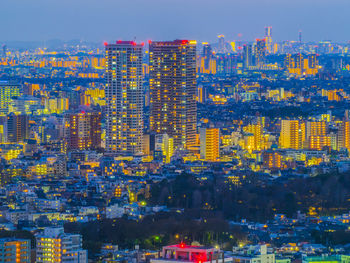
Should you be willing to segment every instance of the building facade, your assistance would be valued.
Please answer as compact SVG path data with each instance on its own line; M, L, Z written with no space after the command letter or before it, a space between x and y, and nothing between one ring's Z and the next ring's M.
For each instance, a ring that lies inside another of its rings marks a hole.
M150 102L151 113L150 114L150 127L153 132L163 134L167 134L174 139L174 147L187 148L195 145L196 141L197 112L196 95L196 41L176 40L169 42L154 42L150 43Z
M110 155L136 155L142 153L143 127L143 101L142 78L142 51L143 45L130 41L117 41L116 44L106 44L106 81L107 81L105 94L106 102L106 153Z

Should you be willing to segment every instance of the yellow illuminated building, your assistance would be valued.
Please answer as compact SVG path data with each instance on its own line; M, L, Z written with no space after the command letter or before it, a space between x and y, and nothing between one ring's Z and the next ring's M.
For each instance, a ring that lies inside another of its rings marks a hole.
M303 144L305 140L306 135L305 128L305 123L302 122L298 120L282 120L281 123L281 129L279 141L281 148L301 149L303 148Z
M250 152L257 150L261 150L265 148L265 145L263 137L263 124L259 122L258 124L250 124L242 128L245 133L248 133L246 141L245 145L245 149L249 151Z
M219 147L220 141L219 142L220 136L220 130L217 128L201 128L200 131L200 155L201 159L214 162L217 161L220 155L220 151Z

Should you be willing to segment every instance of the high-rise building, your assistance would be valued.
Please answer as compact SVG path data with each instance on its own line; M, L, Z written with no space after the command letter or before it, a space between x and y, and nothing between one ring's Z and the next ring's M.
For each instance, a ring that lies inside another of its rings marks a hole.
M12 113L7 116L7 141L13 143L22 142L25 140L29 138L29 116L27 115L17 115L13 113Z
M52 262L54 263L58 262L65 263L71 262L80 263L88 263L87 250L82 250L82 239L81 235L77 234L65 234L62 227L53 228L45 228L43 233L36 237L37 248L36 255L36 263Z
M8 114L10 104L11 104L13 96L14 97L20 96L21 92L21 86L16 84L11 84L10 82L4 81L0 81L0 115L4 115Z
M306 57L303 54L300 53L292 55L291 54L287 54L285 60L285 66L288 71L290 74L301 75L303 74L308 75L314 75L318 73L318 56L315 54L311 54Z
M252 45L248 44L247 44L243 46L243 64L245 68L249 68L248 67L253 65L253 60L252 49Z
M203 49L202 56L204 59L204 67L205 69L209 69L210 64L210 60L211 60L213 55L211 45L208 43L205 42L201 44L203 44Z
M217 161L220 155L219 146L220 140L219 142L220 136L220 132L218 128L200 128L200 158L209 161Z
M281 128L280 137L279 139L281 148L302 149L304 141L305 141L305 123L302 122L298 120L282 120L281 123Z
M188 148L196 144L197 109L196 60L196 41L176 40L165 42L154 42L150 43L149 61L150 63L150 127L152 131L161 134L167 134L174 139L174 147Z
M81 110L75 113L70 113L66 114L65 119L66 127L66 137L68 140L68 149L75 150L80 150L97 149L101 147L101 114L100 112L85 110Z
M216 61L210 44L206 42L204 42L202 43L203 47L203 50L201 56L199 56L199 70L197 70L201 73L208 74L215 74L216 72Z
M326 121L308 121L306 124L306 136L307 140L310 136L324 136L327 134L327 130L328 126Z
M4 44L2 47L3 51L2 49L2 56L5 58L7 55L7 46Z
M25 263L30 263L31 261L31 253L30 240L23 239L7 238L3 238L1 239L0 240L0 262L5 262L14 263L18 262Z
M219 35L218 38L218 52L221 53L226 53L226 47L225 36L223 35Z
M250 124L244 127L243 128L244 132L247 133L253 136L248 136L246 145L245 146L246 150L250 151L261 150L265 148L264 146L263 129L263 124L260 122L256 123L258 124Z
M331 140L330 136L327 136L327 130L328 126L326 121L308 121L306 124L306 140L307 140L309 144L309 148L315 150L321 150L326 146L331 146Z
M338 140L337 145L338 143L338 149L347 148L345 149L350 150L350 121L348 120L344 120L341 124L338 134Z
M265 64L266 54L267 53L266 40L264 39L258 39L256 40L255 53L255 65L258 66L262 66Z
M265 26L265 34L266 48L268 53L272 53L273 49L272 51L272 28L271 26L267 26L266 28Z
M138 44L133 41L117 41L116 44L106 44L106 90L105 94L106 100L106 153L110 155L137 155L142 153L143 129L143 101L142 78L142 52L143 44Z

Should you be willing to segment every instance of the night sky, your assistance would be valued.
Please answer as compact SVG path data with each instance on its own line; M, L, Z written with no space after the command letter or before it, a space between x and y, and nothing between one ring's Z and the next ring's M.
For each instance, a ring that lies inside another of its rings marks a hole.
M270 24L273 28L273 39L278 41L287 40L297 40L301 28L304 41L312 41L329 40L343 42L350 40L350 29L349 22L350 0L344 0L181 0L18 0L0 0L0 41L41 41L53 39L69 40L76 39L98 42L109 41L119 39L136 39L140 41L153 40L170 40L178 38L195 39L201 41L215 41L217 34L224 34L228 40L253 40L264 35L264 27Z

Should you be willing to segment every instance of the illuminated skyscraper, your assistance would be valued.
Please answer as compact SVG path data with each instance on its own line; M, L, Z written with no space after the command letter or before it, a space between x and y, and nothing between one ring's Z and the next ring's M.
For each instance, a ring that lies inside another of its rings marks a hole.
M266 48L268 53L272 53L272 27L270 26L266 27L265 28L265 34Z
M252 63L253 58L252 53L252 45L248 44L243 46L243 64L245 68L249 68L249 66L252 66L253 62Z
M226 53L226 47L225 36L223 35L219 35L218 38L218 52L221 53Z
M207 161L217 161L217 157L218 159L220 154L219 149L219 144L220 132L218 128L201 128L200 131L200 155L201 159L203 159Z
M68 143L68 149L76 150L80 150L97 149L101 147L101 113L92 111L78 111L80 112L66 114L66 127Z
M213 56L211 45L205 42L203 44L203 49L202 56L204 60L204 68L207 70L209 70L211 60Z
M282 120L281 123L280 144L281 148L301 149L305 140L305 123L301 122L298 120Z
M266 40L264 39L258 39L256 40L255 53L255 65L258 66L262 66L265 64L266 52L267 54Z
M143 119L143 102L142 79L142 51L143 45L130 41L117 41L117 44L106 44L106 90L105 94L106 100L106 153L110 155L136 155L142 153Z
M176 40L167 42L151 42L149 55L150 63L150 126L151 130L159 134L167 134L174 139L174 147L186 148L196 145L197 108L196 99L197 95L196 78L196 41Z

